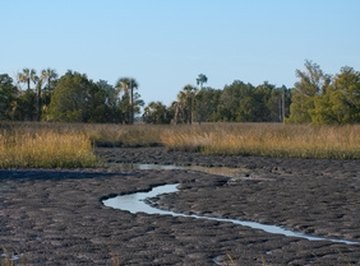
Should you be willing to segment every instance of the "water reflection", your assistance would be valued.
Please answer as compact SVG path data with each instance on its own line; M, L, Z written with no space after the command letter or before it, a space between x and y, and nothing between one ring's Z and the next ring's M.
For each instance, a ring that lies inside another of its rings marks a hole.
M110 207L121 210L128 211L135 214L141 212L149 214L155 214L172 215L172 212L168 211L161 210L153 207L149 205L145 202L145 199L155 197L158 195L166 193L172 193L177 191L176 184L166 185L155 187L149 192L140 192L124 195L119 196L102 201L104 205Z

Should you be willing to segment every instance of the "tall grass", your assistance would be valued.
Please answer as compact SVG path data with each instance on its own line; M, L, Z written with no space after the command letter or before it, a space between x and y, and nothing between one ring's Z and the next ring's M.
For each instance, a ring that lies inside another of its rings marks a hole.
M277 157L322 158L347 159L360 159L360 125L334 126L293 125L271 124L253 124L219 123L195 125L130 125L92 124L33 123L0 123L0 168L23 167L45 168L94 167L98 165L98 161L94 154L93 149L95 145L106 146L146 146L161 145L170 150L180 150L201 152L205 154L236 155L251 155Z
M162 132L170 127L165 125L124 125L102 124L89 124L84 126L87 134L92 141L96 146L119 147L132 147L157 146L162 145L161 141L161 137Z
M87 136L95 146L99 146L120 147L124 146L128 147L135 146L147 146L162 145L160 137L162 131L170 127L167 125L133 125L111 124L100 124L68 123L56 123L34 122L0 122L0 132L4 131L36 133L43 130L55 132L61 134L83 134Z
M65 168L88 167L93 167L97 165L97 159L93 152L93 149L89 137L84 134L78 133L62 133L47 129L40 129L35 132L31 132L22 130L16 130L2 131L0 134L0 168L18 168L22 167L39 168Z
M52 123L22 122L2 122L0 125L0 168L74 168L95 167L100 164L100 160L95 157L94 150L94 146L146 146L161 145L160 140L160 134L165 126L152 126L140 125L132 126L108 124Z
M162 143L170 149L200 151L206 154L235 155L251 155L277 157L321 158L348 159L360 159L360 126L352 125L338 127L334 126L289 125L271 124L224 124L197 126L180 131L172 132L170 131L162 134Z

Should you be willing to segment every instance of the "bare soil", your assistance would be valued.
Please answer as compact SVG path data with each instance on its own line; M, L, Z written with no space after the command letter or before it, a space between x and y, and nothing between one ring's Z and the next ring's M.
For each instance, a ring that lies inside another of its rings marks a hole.
M99 169L57 170L34 169L0 170L0 249L0 255L15 256L16 263L30 265L212 265L217 264L234 265L360 265L360 245L351 245L286 237L227 223L157 215L133 214L105 207L100 200L110 196L149 189L153 186L168 183L181 183L180 192L158 197L157 203L160 207L174 210L178 212L204 214L281 225L288 228L320 236L360 241L360 161L297 159L275 159L271 158L206 156L195 153L173 152L158 148L99 148L95 151L107 162L114 164L121 163L146 163L238 167L247 178L235 178L185 170L134 170L122 171L115 167Z

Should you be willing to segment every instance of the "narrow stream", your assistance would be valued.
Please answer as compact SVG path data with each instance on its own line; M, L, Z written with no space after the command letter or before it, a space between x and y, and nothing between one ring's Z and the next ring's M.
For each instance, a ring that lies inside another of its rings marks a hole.
M232 219L214 217L191 214L190 215L156 208L151 206L146 203L146 199L158 196L158 195L166 193L174 193L179 191L177 188L178 184L169 184L165 185L159 186L153 188L148 192L137 192L125 195L118 196L104 200L103 203L105 206L130 212L135 214L140 212L148 214L153 214L168 215L176 217L184 217L217 221L222 222L229 222L235 224L249 227L255 229L259 229L272 234L281 234L290 237L298 237L313 241L329 241L337 243L342 243L352 245L359 245L359 242L351 241L340 239L336 239L309 235L299 232L292 231L275 225L268 225L255 222Z

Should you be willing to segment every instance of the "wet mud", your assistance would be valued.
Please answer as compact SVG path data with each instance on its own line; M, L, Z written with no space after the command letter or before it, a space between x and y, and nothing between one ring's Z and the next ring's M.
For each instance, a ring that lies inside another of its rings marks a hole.
M360 163L356 161L297 159L278 159L254 157L238 157L206 156L195 153L171 152L158 148L100 148L95 151L110 167L100 169L66 170L0 170L0 255L14 259L17 264L39 265L235 265L360 265L360 246L324 241L313 241L273 234L230 223L157 215L133 214L104 206L101 200L115 195L148 190L152 187L163 184L180 183L180 192L160 196L151 200L157 207L185 213L247 220L279 225L309 234L356 241L360 241ZM239 172L231 176L211 174L193 170L122 170L115 165L123 163L197 165L216 168L223 166L238 168Z

